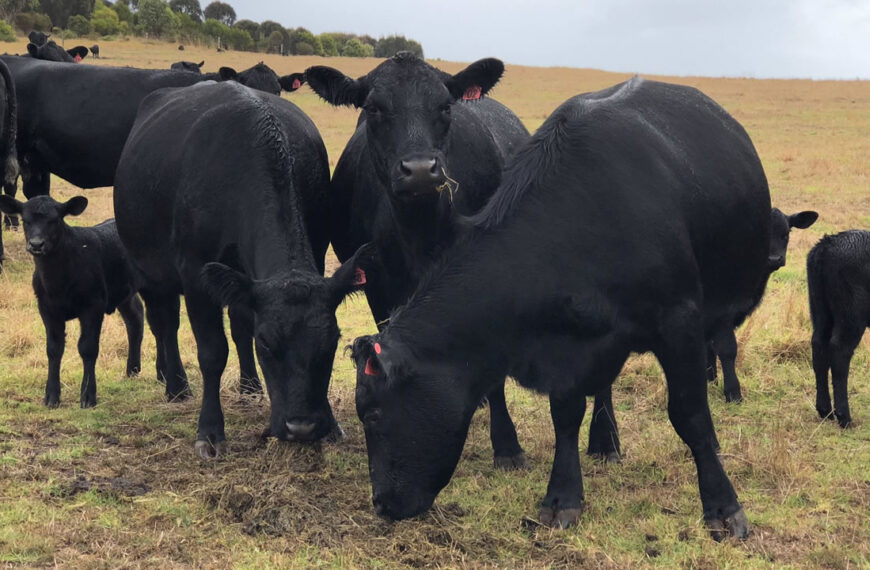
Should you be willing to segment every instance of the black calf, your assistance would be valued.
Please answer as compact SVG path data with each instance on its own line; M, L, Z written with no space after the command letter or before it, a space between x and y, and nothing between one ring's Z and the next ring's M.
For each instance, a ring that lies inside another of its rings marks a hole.
M816 408L821 418L836 419L841 427L846 428L852 423L848 402L848 377L851 358L866 329L870 324L870 231L851 230L822 238L807 255L807 271L811 318L813 323L812 356L817 388ZM830 369L833 387L834 403L833 410L828 387L828 373Z
M49 362L44 404L56 408L60 402L60 366L65 344L65 322L76 318L80 320L81 330L78 348L84 367L80 402L83 409L97 404L96 391L95 364L99 350L99 339L104 314L110 314L117 308L126 325L128 340L127 376L134 376L140 369L141 342L143 335L143 306L136 294L137 287L115 227L114 219L93 227L75 228L68 226L63 219L66 215L80 215L87 206L87 198L78 196L62 204L47 196L35 197L24 204L8 196L0 196L0 208L4 213L21 215L24 225L27 249L34 256L35 266L33 286L46 332L46 350Z

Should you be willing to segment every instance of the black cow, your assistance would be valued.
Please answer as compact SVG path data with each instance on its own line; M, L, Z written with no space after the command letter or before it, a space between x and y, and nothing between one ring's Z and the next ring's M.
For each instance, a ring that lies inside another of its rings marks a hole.
M348 259L363 243L374 242L380 261L378 269L369 273L365 291L375 321L382 327L393 309L406 302L424 273L457 236L457 218L478 211L498 186L504 161L514 148L528 139L528 131L511 111L493 99L481 98L498 82L505 68L500 60L482 59L453 76L439 70L407 52L402 52L355 81L333 68L318 66L307 69L305 75L311 87L332 105L350 105L364 109L354 134L338 162L329 191L334 200L331 235L334 251L340 260ZM500 384L488 397L491 408L491 430L495 464L508 469L525 465L525 458L505 404L504 389Z
M51 36L51 34L47 34L41 31L36 30L32 30L28 35L29 42L37 46L43 46L48 40Z
M95 44L89 48L89 49L95 60L100 58L100 50L99 45Z
M66 50L56 44L52 39L41 45L29 43L27 49L30 56L35 59L58 62L69 63L78 63L88 55L88 48L84 46L79 46Z
M204 60L198 63L187 61L181 61L171 64L170 70L175 71L186 71L198 74L202 74L201 67L205 64Z
M850 230L822 238L810 251L807 258L807 273L811 319L813 325L812 348L813 367L816 379L816 409L821 418L836 419L841 427L846 428L852 423L848 400L848 376L852 356L870 322L870 231ZM833 387L834 405L832 409L828 380L829 369Z
M34 257L33 288L37 298L39 312L46 330L46 348L49 364L44 403L49 407L57 407L60 402L60 368L65 342L65 322L74 319L79 319L81 332L77 348L84 364L80 403L83 409L97 404L95 367L103 318L117 309L125 323L128 339L127 376L139 373L144 322L142 304L136 295L138 283L120 240L113 219L92 227L71 227L65 223L64 216L81 214L87 206L87 199L79 195L62 204L47 196L40 196L22 203L8 196L0 196L0 210L8 214L22 215L27 249Z
M3 85L0 89L0 127L0 162L2 169L0 176L5 193L14 192L16 180L18 173L18 166L16 145L17 133L17 100L14 81L7 66L0 60L0 79ZM18 227L18 217L4 215L4 225ZM0 271L2 271L2 262L4 258L4 251L2 237L2 232L0 232Z
M735 365L737 353L737 344L734 329L740 326L761 301L767 284L767 279L757 296L756 303L752 306L747 314L738 315L733 328L724 328L708 343L707 364L707 380L713 382L716 378L716 357L718 356L722 364L724 396L727 402L741 402L742 398L739 380L736 374ZM786 254L789 241L789 235L792 228L807 229L818 219L818 213L813 211L804 211L796 214L788 215L774 207L771 211L771 229L768 262L768 276L785 265Z
M20 158L24 193L26 197L49 193L50 185L49 173L53 173L82 188L112 186L119 157L134 120L140 103L147 94L159 88L187 86L205 80L208 76L159 70L90 66L72 66L14 56L1 56L2 60L8 65L14 79L19 101L18 154ZM280 93L279 81L260 81L269 74L257 67L233 75L238 81L252 88Z
M716 453L718 446L705 392L705 338L733 322L735 314L749 309L766 276L771 205L765 174L751 142L742 127L717 104L693 88L635 79L601 91L574 97L559 107L507 165L501 186L484 208L469 220L473 233L450 250L380 334L355 340L353 354L358 367L357 412L365 427L375 511L390 518L405 518L426 510L449 480L458 461L477 401L509 374L525 386L548 394L557 441L553 469L539 518L560 527L576 522L583 508L583 495L577 435L585 410L585 397L612 383L630 353L652 351L662 365L668 384L670 421L695 456L704 517L718 539L728 531L745 538L748 522Z
M278 97L249 90L232 83L203 83L187 89L163 89L145 98L119 164L114 199L119 232L133 259L148 280L142 292L150 324L162 350L159 357L170 396L188 389L177 347L178 295L183 293L196 340L204 390L195 451L204 459L224 452L224 425L219 396L220 381L228 353L220 307L227 306L248 318L247 347L253 335L272 404L270 432L280 439L311 440L340 432L327 400L327 389L339 333L334 311L356 282L357 258L352 258L329 279L321 277L327 243L325 210L329 171L325 147L313 123L295 105Z

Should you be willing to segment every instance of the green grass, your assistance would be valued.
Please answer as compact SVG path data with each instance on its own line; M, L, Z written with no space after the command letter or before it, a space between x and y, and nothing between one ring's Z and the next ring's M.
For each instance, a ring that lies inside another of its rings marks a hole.
M194 459L192 447L200 399L169 405L154 374L154 340L146 333L141 378L125 379L126 339L118 316L106 318L97 370L99 405L86 411L77 407L81 365L75 347L79 327L70 324L62 373L62 407L52 411L42 407L46 369L43 331L29 284L32 265L20 234L4 233L9 259L0 278L0 563L40 566L173 568L177 567L308 568L428 566L742 568L853 568L870 566L870 344L866 339L853 359L850 392L855 427L845 431L815 416L804 261L807 251L823 233L864 226L870 218L870 83L685 78L721 102L747 127L765 164L775 203L788 212L811 208L821 212L820 221L807 231L793 231L787 266L774 275L762 306L738 332L740 375L746 400L741 405L725 404L719 383L708 390L726 467L750 519L751 535L745 542L713 543L703 526L694 463L667 420L665 383L658 365L650 355L631 357L615 386L615 403L625 455L622 465L604 465L582 457L587 507L578 527L561 532L538 526L534 520L549 477L553 439L546 399L508 384L508 404L532 466L526 472L506 473L493 469L485 409L475 416L459 468L429 514L393 525L380 520L372 512L364 439L354 408L354 368L342 349L357 336L375 331L363 297L351 299L337 311L342 333L329 397L348 437L340 443L301 447L260 438L268 422L268 401L237 396L238 364L230 357L222 394L232 454L209 464ZM592 71L510 67L495 93L533 129L569 95L606 86L624 76ZM351 132L356 113L327 107L305 88L291 96L315 121L324 136L333 166ZM144 45L133 41L102 45L107 64L161 66L179 58L172 45L148 44L148 62L136 61ZM207 60L208 69L227 64L243 68L264 56L256 54L197 52L194 45L184 58ZM81 223L92 224L111 215L111 190L92 190ZM190 327L182 317L181 350L196 395L201 385ZM265 57L281 74L303 69L321 59ZM353 75L364 73L375 61L333 59L327 62ZM55 178L54 195L67 198L81 192ZM461 65L444 63L453 72Z

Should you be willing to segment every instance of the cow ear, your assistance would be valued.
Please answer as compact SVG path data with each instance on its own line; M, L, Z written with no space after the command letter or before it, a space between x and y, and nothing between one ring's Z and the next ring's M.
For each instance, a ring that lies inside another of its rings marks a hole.
M333 68L325 66L314 66L307 69L304 75L310 87L328 103L338 106L353 106L358 108L362 107L370 90L363 80L355 80Z
M348 294L362 290L371 274L376 268L377 250L373 244L367 243L360 247L353 256L343 263L328 280L328 284L331 301L336 308Z
M813 225L818 218L818 213L814 211L804 211L788 216L789 227L794 228L805 229Z
M220 263L212 262L204 265L200 273L200 281L203 288L212 300L222 306L227 306L231 304L242 304L251 305L253 301L253 282L248 276Z
M83 196L75 196L60 206L60 213L62 217L68 215L77 216L83 213L88 204L88 199Z
M358 370L361 370L366 377L374 377L389 378L393 365L390 355L390 351L386 350L384 345L380 340L379 335L368 335L356 339L352 346L352 356L354 363Z
M500 79L504 71L504 65L502 61L494 58L485 58L473 63L463 70L450 77L445 83L454 99L476 100L486 95Z
M28 43L27 48L29 55L34 58L38 58L39 53L39 49L36 45L32 43Z
M222 81L237 80L239 74L233 68L227 67L220 67L218 74Z
M6 214L13 215L18 215L23 211L24 204L10 196L6 195L0 195L0 211Z
M281 87L284 91L292 92L298 90L305 82L305 77L304 73L295 73L282 76L278 79Z
M199 68L202 68L205 62L204 60L195 65Z

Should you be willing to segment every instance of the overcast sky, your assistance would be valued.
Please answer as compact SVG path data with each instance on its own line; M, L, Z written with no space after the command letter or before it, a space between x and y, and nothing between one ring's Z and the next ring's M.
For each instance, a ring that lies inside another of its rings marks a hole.
M379 36L401 34L422 42L426 57L468 62L486 56L497 56L509 63L539 66L589 67L615 71L680 75L870 79L870 0L427 0L228 0L240 19L275 20L287 27L302 26L316 33L338 31ZM210 0L200 0L204 8Z

